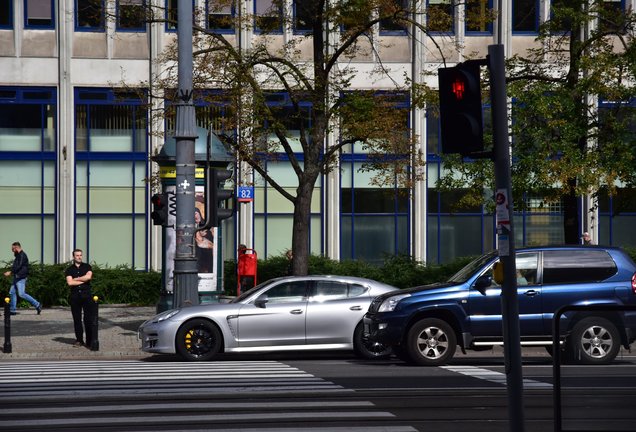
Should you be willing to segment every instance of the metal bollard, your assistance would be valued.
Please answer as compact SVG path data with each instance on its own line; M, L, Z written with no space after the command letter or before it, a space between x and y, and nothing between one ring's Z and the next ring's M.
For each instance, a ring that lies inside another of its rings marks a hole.
M93 296L94 306L93 320L91 328L92 334L90 350L93 351L99 351L98 328L99 302L98 304L99 296Z
M10 311L10 298L4 298L5 304L4 311L5 317L4 322L5 326L4 335L4 341L3 352L6 353L12 353L11 334L10 326L11 328L10 319L11 316Z

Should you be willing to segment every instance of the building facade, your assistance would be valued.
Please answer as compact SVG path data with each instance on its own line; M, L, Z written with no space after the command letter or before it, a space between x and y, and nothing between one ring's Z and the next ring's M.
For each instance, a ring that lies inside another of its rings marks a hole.
M159 56L176 37L176 0L5 0L0 3L0 222L0 245L21 241L32 260L47 263L67 262L76 247L84 249L87 259L105 266L128 265L141 271L162 268L162 230L150 222L150 197L158 185L152 181L159 169L150 159L171 139L162 125L155 125L142 95L157 72ZM425 179L406 194L395 185L376 186L360 167L367 157L363 149L352 146L340 154L339 168L322 177L315 190L310 219L310 252L338 259L358 259L380 263L385 255L407 254L422 262L443 263L460 256L478 254L495 248L494 217L483 207L456 210L452 205L463 191L440 193L433 187L443 169L440 158L438 118L424 110L412 108L409 123L427 160ZM508 56L534 46L540 23L550 15L548 0L515 0L504 3L501 22L464 22L464 6L457 6L453 21L440 28L437 43L462 46L460 50L446 49L447 61L461 62L467 54L485 57L488 45L502 41ZM224 222L221 248L225 258L234 258L238 244L247 244L264 257L283 254L291 245L292 204L257 175L249 174L250 178L238 177L255 185L254 202L239 205L234 218ZM367 73L380 64L388 65L396 77L405 75L419 81L423 70L440 65L431 41L413 45L410 33L382 21L373 32L378 44L373 54L355 57L350 66ZM581 197L580 229L592 231L595 242L636 247L636 230L632 229L636 214L636 203L628 189L613 197L599 200L598 206ZM517 245L563 242L562 214L559 204L547 205L528 195L526 211L515 214ZM214 0L193 0L198 24L247 42L258 35L259 23L238 33L223 18L237 13L236 6L218 7ZM281 43L304 35L303 21L295 0L287 0L284 7L296 18L271 37ZM267 170L285 188L295 189L296 179L285 160L268 163ZM392 87L388 81L369 81L362 72L352 83L352 89L383 91ZM244 0L240 6L259 17L272 8L272 0ZM141 12L149 4L168 21L146 23ZM428 9L450 9L450 1L428 1ZM632 7L634 0L607 2L622 11ZM197 153L206 154L204 133L197 142ZM198 125L204 132L212 120L197 116ZM483 10L494 7L490 0L479 2ZM240 163L236 166L240 176L245 176Z

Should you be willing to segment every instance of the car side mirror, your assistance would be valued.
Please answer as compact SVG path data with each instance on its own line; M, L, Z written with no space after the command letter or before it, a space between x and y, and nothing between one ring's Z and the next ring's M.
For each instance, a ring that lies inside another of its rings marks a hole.
M492 284L492 280L491 276L487 275L483 275L479 277L478 277L474 284L474 288L478 291L483 295L486 295L486 291Z
M254 301L254 305L259 308L265 308L266 303L268 302L268 298L266 294L262 294Z

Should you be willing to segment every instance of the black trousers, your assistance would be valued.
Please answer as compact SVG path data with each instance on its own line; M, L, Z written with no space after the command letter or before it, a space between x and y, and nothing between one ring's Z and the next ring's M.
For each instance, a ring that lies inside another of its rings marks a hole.
M86 346L90 347L92 342L95 313L95 302L93 301L91 291L84 289L76 289L71 292L70 301L71 309L74 325L76 340L84 343L84 330L86 334Z

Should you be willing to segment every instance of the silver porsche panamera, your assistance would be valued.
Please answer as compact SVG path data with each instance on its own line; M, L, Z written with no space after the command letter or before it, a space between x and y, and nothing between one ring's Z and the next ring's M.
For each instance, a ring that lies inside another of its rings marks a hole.
M388 356L391 350L383 345L367 342L363 336L362 319L374 297L398 288L371 280L354 277L328 276L283 277L266 281L244 293L229 303L207 304L170 310L157 315L142 324L138 332L143 352L177 354L189 361L203 361L212 359L220 352L230 353L305 350L352 350L359 356L365 358L376 358Z

